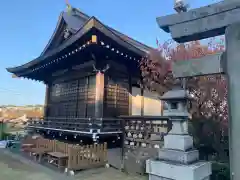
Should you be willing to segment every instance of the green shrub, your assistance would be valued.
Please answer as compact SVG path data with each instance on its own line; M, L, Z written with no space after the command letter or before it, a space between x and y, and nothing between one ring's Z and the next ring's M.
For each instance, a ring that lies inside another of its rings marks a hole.
M223 163L213 162L212 165L212 171L211 180L230 180L230 169L229 164Z
M3 131L2 137L3 135L2 139L5 140L10 139L8 138L12 135L10 133L4 132Z

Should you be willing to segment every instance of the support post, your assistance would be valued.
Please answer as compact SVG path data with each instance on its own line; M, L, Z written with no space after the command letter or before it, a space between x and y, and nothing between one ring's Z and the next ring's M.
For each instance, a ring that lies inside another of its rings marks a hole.
M129 78L128 76L129 82L128 80L129 84L129 96L128 94L129 100L129 115L132 115L132 77L130 76L130 72L129 74Z
M45 93L45 97L44 108L44 112L43 116L46 117L47 117L48 111L49 96L50 91L49 93L49 86L50 85L46 84L46 86L45 90L46 88Z
M104 74L100 72L97 72L96 77L96 90L95 107L95 118L102 118L103 116L103 108L104 92Z
M141 84L140 88L141 98L141 116L144 116L144 90L143 85L143 81L141 78L140 82Z
M227 73L226 71L228 86L228 97L229 119L229 145L230 163L231 179L234 180L239 180L240 178L240 173L239 169L240 163L240 155L239 151L240 147L239 135L240 123L240 113L239 109L240 95L240 80L239 82L240 73L239 69L240 65L240 58L239 60L240 54L240 23L236 23L238 24L233 24L228 26L226 29L226 53L227 57L226 66Z
M144 116L144 90L141 86L141 116Z

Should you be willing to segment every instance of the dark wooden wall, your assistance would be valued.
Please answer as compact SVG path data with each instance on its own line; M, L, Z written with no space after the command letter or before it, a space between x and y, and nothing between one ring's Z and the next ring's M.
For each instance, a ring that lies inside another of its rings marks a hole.
M104 117L117 117L121 115L129 115L130 102L129 93L131 93L131 82L129 72L126 66L126 65L112 61L109 61L110 67L109 71L105 74L105 84L104 89L105 87L104 96Z
M78 79L71 79L63 82L53 83L49 85L49 89L50 93L48 101L48 111L47 116L50 117L72 118L85 117L93 117L95 112L95 84L96 86L95 80L95 76L88 76L86 77L82 77Z
M98 108L96 101L96 74L91 73L93 69L90 65L87 69L82 69L78 71L70 70L62 75L52 79L51 83L48 84L48 88L49 94L48 98L47 105L46 117L75 118L96 117L96 108ZM110 69L104 74L104 95L102 105L101 107L103 112L100 117L117 117L121 115L130 115L131 109L131 99L129 93L131 94L131 77L129 71L125 65L111 61L107 61L110 65Z
M104 104L104 116L107 117L116 117L120 115L129 115L129 87L128 76L126 76L116 73L116 74L109 76L105 76L105 85Z

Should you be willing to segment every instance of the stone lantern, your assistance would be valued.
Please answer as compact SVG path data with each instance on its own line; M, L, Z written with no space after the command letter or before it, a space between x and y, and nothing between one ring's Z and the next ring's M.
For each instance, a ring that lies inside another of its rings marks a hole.
M164 105L163 116L168 116L172 122L172 128L168 135L164 137L165 142L164 145L165 148L171 148L175 147L177 149L182 150L186 150L192 148L193 142L192 137L188 135L188 119L190 115L188 111L187 105L192 98L191 97L186 90L180 88L176 88L174 89L169 91L164 94L160 99L164 101ZM187 141L185 142L183 144L183 141ZM180 140L181 138L181 141L177 141Z
M199 151L193 148L193 138L189 135L188 130L188 121L189 115L187 105L188 101L192 99L186 90L180 88L176 88L172 90L165 93L160 99L165 102L164 106L163 115L168 116L172 123L172 128L170 132L164 137L164 147L161 149L159 149L158 158L154 160L150 159L146 161L146 172L149 173L149 180L209 180L211 173L211 163L199 161Z

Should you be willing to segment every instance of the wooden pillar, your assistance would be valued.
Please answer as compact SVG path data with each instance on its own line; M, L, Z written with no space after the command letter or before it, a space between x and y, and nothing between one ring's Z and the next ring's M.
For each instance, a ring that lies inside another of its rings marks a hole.
M129 96L128 94L129 100L129 115L132 115L132 78L130 74L129 73L129 78L128 76L129 82L128 80L129 84L129 88L128 92Z
M47 117L48 111L49 96L50 92L49 91L49 86L50 85L46 84L45 93L45 97L44 108L44 112L43 117Z
M226 29L226 54L227 58L226 65L226 72L228 83L228 91L229 125L229 143L230 165L232 180L239 180L240 178L240 173L239 169L240 161L240 155L239 151L240 147L239 133L240 125L240 113L239 109L240 95L240 80L239 82L240 72L239 68L240 66L240 59L239 61L240 53L240 23L236 23L238 24L233 24L228 26Z
M95 109L95 117L98 118L102 118L103 116L103 108L104 92L104 74L100 72L99 71L96 75L96 88Z
M142 86L141 89L141 116L144 116L144 90Z
M141 83L140 87L141 93L141 116L144 116L144 92L143 81L141 77L140 83Z

